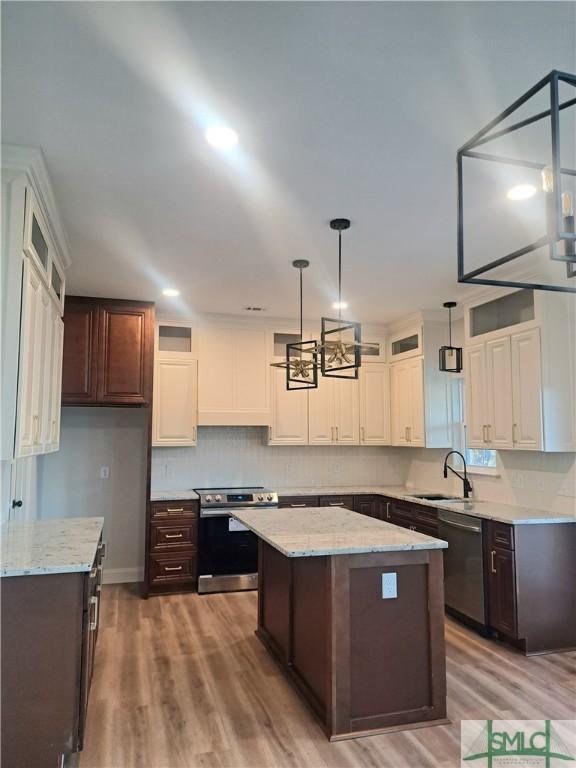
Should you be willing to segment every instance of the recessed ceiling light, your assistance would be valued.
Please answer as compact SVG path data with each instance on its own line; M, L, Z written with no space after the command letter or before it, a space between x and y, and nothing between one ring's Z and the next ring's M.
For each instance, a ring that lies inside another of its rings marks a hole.
M209 127L205 133L205 137L209 144L219 149L229 149L235 146L238 142L238 137L237 133L227 126L221 125Z
M511 200L515 201L519 201L528 199L532 197L536 194L537 190L535 186L531 184L523 184L512 187L507 193L507 197Z
M174 297L179 296L179 291L175 289L164 289L162 292L164 296L169 297Z
M333 301L332 308L337 309L347 309L348 307L348 303L346 302L334 302Z

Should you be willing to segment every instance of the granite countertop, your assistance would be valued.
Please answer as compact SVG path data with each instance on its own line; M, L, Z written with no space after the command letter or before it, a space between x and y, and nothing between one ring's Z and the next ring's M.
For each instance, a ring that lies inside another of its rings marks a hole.
M524 506L509 505L485 500L477 500L473 499L454 502L427 500L413 497L415 493L438 492L403 486L317 486L315 487L294 487L277 489L279 496L334 495L377 494L408 501L416 502L423 505L482 518L515 525L526 524L576 523L576 513L572 515L552 512Z
M446 542L341 508L329 507L300 509L262 509L244 508L230 510L230 514L269 544L287 557L298 557L397 551L440 549L448 547Z
M0 525L1 552L0 557L0 577L62 573L85 572L89 571L93 564L105 520L101 517L88 517L20 522L6 522Z
M195 491L189 489L187 490L172 490L158 491L152 490L150 494L150 501L165 501L188 500L197 500L199 497Z

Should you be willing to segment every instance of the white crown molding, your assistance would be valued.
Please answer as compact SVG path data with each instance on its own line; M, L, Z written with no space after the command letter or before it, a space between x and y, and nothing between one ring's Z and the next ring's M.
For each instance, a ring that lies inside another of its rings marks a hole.
M68 268L71 263L69 244L58 211L51 182L42 150L38 147L30 147L12 144L2 144L1 152L2 170L25 174L27 175L37 197L47 216L48 226L64 268Z

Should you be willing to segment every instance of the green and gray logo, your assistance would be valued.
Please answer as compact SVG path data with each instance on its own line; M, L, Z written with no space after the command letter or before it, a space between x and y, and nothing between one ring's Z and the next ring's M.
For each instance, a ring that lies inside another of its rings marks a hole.
M540 768L553 768L553 761L576 761L574 745L567 746L567 741L572 743L576 728L576 721L500 721L489 720L485 721L462 721L462 766L479 760L478 767L495 768L499 765L528 765Z

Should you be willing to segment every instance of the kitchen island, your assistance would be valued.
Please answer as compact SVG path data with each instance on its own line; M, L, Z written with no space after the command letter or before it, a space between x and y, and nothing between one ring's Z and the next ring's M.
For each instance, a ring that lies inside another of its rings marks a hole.
M313 509L234 509L232 515L259 536L259 590L257 635L316 714L331 741L397 730L446 723L446 688L442 551L447 545L442 541L340 508L320 507Z

